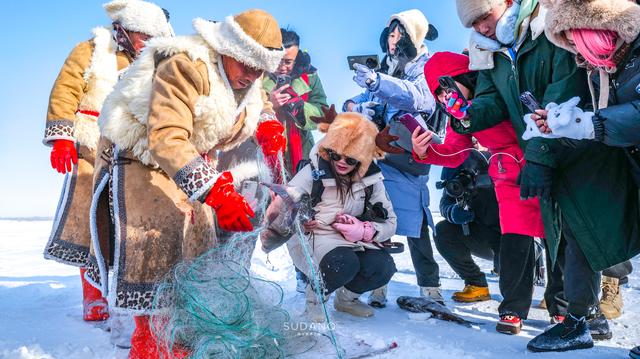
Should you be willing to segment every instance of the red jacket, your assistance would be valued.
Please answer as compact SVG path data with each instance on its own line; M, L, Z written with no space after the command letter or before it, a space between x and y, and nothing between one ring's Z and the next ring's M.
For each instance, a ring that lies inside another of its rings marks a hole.
M538 199L520 200L520 187L516 183L517 178L524 163L524 155L518 143L517 135L510 122L506 120L493 127L473 134L481 145L488 148L492 155L489 166L489 174L494 183L499 210L501 229L503 234L511 233L544 238L544 228ZM449 167L457 167L462 164L469 155L469 151L473 148L472 135L462 135L457 133L448 125L445 138L443 144L431 144L424 158L418 158L414 151L413 157L418 162ZM438 85L438 77L446 75L457 75L468 72L468 58L463 55L447 52L435 53L425 66L425 76L434 96Z

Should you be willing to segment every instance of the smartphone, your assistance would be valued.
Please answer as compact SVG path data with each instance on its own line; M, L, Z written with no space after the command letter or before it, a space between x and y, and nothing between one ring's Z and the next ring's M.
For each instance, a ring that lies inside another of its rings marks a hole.
M416 128L420 128L419 134L424 133L425 129L412 115L407 113L399 117L398 120L412 133ZM442 144L442 138L435 133L433 133L432 138L432 142L438 144Z
M350 70L355 70L353 65L357 63L368 67L373 70L379 69L379 62L378 55L358 55L356 56L347 56L348 65Z
M539 103L530 91L524 91L519 97L520 101L532 112L530 113L535 113L536 110L542 109L542 108Z
M450 76L443 76L439 78L439 83L440 87L447 92L455 92L459 98L463 101L460 107L464 107L468 106L468 102L466 98L460 90L456 84L455 80Z

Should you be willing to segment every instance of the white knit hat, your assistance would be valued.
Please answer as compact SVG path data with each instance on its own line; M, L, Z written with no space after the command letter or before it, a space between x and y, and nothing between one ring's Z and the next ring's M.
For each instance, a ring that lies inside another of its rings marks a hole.
M113 22L119 22L126 30L143 33L153 37L166 37L173 36L174 32L162 8L152 3L140 0L114 0L103 5L103 7Z
M387 28L393 20L398 20L404 28L409 36L415 48L419 51L421 47L429 29L429 22L423 13L417 9L412 9L392 15L387 22Z
M488 14L493 7L505 2L507 0L456 0L456 5L459 18L462 23L466 28L470 28L474 22L482 16Z

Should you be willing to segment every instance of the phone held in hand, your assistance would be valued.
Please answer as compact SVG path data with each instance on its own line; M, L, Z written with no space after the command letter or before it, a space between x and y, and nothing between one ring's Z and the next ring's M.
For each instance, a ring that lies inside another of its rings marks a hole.
M523 105L527 107L531 113L535 113L536 109L537 110L543 109L542 108L539 103L530 91L524 91L519 97L519 98Z
M468 106L468 101L456 84L455 80L450 76L443 76L439 78L439 84L442 89L447 92L456 92L458 99L461 99L462 101L461 107L465 107Z
M378 55L365 55L347 56L348 65L350 70L355 70L354 64L360 64L368 67L373 70L377 70L379 67L379 62Z
M424 126L420 124L420 122L414 117L408 113L398 117L398 120L408 129L410 133L414 132L416 128L420 128L419 134L423 134L426 130ZM441 144L443 139L436 134L432 132L432 142L436 144Z

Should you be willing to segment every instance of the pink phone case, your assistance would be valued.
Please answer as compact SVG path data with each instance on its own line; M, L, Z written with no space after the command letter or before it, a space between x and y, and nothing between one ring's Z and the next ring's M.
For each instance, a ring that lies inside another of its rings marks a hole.
M401 123L412 133L418 126L421 130L419 134L422 134L425 130L411 114L404 114L398 118Z

